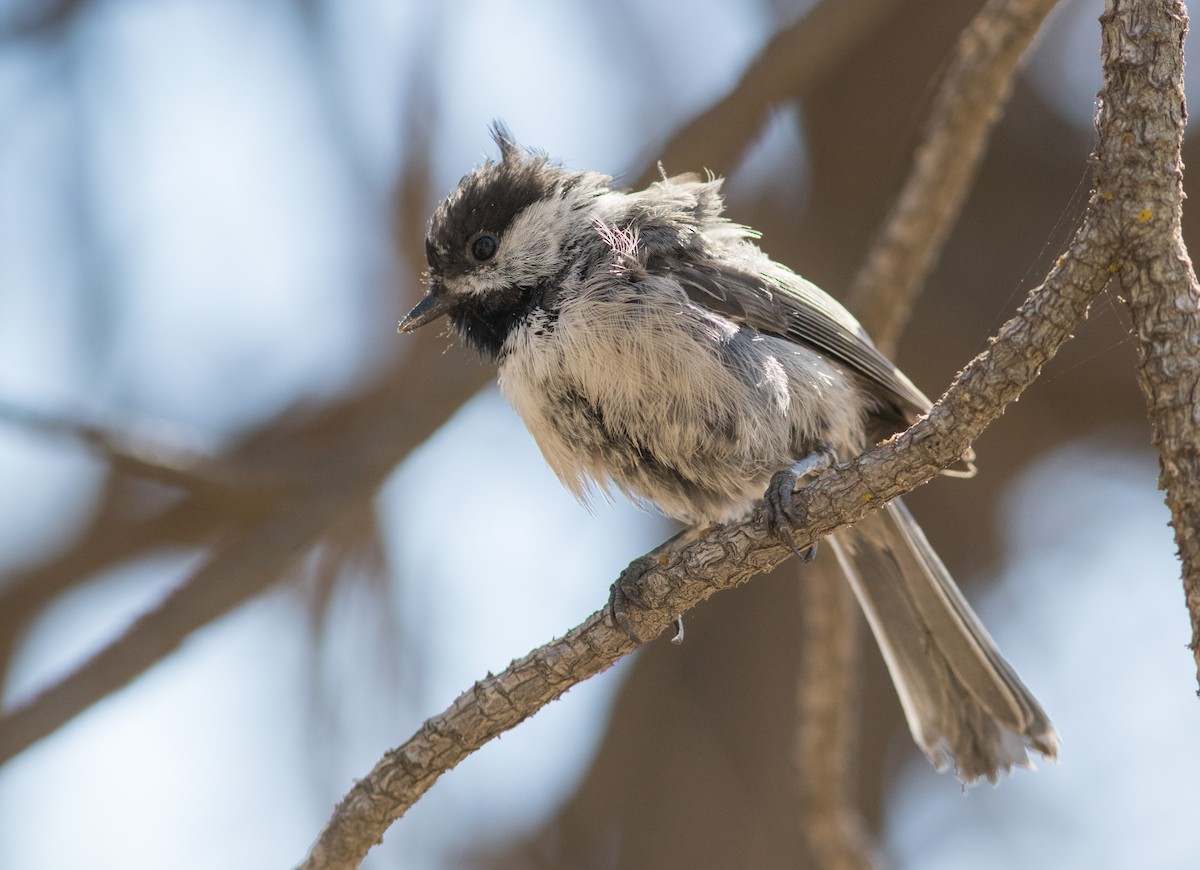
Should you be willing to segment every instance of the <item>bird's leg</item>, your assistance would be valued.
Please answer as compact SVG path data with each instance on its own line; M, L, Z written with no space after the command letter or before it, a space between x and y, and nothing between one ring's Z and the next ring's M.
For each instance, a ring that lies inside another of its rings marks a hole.
M802 550L798 549L791 534L791 520L792 500L797 480L804 476L820 473L833 465L837 457L828 447L819 447L814 451L795 463L792 467L778 471L773 476L765 494L768 526L774 534L806 563L811 562L817 553L817 541Z
M644 610L647 606L638 593L638 584L642 576L650 570L661 566L671 554L683 548L699 537L704 527L689 527L669 539L652 553L637 558L626 567L610 589L609 607L618 626L636 643L643 643L647 638L642 637L634 627L628 613L630 605ZM683 643L684 633L682 615L673 618L674 634L671 642L677 645Z

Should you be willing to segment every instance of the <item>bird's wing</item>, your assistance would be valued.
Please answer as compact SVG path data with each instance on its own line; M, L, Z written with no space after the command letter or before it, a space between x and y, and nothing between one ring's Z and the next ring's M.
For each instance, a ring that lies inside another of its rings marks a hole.
M675 278L693 302L762 333L786 339L814 350L837 362L875 387L909 419L927 410L932 403L896 366L874 347L858 323L843 306L811 282L771 262L769 271L754 271L754 263L728 263L722 260L674 257L661 255L648 257L645 267L649 272Z

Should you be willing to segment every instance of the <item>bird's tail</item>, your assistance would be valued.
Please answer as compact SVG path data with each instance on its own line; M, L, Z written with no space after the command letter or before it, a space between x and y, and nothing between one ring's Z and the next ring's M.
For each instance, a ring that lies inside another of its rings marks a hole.
M1053 760L1057 749L1057 735L1046 714L1003 657L905 506L898 500L829 539L882 651L916 742L939 770L945 769L952 758L959 775L967 783L982 777L994 782L998 774L1015 766L1030 767L1027 746Z

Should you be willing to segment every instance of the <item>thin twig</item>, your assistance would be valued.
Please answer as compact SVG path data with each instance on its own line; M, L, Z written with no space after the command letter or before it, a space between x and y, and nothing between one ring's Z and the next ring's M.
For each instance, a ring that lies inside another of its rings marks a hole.
M256 474L253 468L230 468L228 462L178 441L160 432L153 433L127 425L120 429L62 414L54 414L20 406L8 401L0 401L0 422L8 423L33 431L80 442L109 463L115 470L180 489L197 490L213 487L244 488L254 485Z

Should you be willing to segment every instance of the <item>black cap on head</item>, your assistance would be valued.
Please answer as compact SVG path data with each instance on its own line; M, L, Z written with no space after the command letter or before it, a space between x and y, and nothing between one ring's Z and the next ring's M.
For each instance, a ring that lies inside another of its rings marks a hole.
M517 145L510 132L498 121L490 129L500 151L500 161L488 161L463 178L455 190L438 206L431 220L426 242L426 254L430 269L436 274L452 277L463 274L479 264L471 255L469 245L479 233L486 232L498 238L502 249L504 232L515 217L532 203L558 195L568 174L564 170L551 165L547 156L527 153Z

